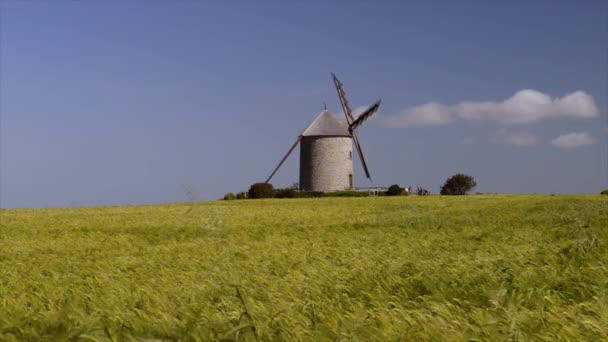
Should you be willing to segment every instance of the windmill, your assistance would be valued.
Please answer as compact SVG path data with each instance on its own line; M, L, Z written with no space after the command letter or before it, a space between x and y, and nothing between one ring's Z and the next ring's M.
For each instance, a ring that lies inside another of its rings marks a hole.
M372 182L371 176L364 157L360 141L356 133L357 129L378 110L381 100L377 101L364 111L355 119L349 106L342 84L338 79L335 74L331 73L345 117L345 122L338 120L325 108L318 116L300 135L266 181L268 183L297 146L300 143L300 189L306 191L320 191L325 192L353 189L353 176L352 145L354 144L367 178Z

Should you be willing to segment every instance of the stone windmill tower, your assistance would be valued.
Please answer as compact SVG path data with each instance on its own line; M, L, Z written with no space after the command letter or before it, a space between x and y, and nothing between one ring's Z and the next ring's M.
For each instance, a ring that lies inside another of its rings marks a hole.
M353 166L352 145L354 144L367 177L371 181L371 176L367 167L359 139L356 134L356 130L361 124L378 110L380 104L380 100L373 104L355 119L350 108L341 83L332 72L333 79L346 118L345 122L340 121L325 109L318 116L298 137L295 142L266 181L267 184L296 147L300 143L300 188L304 191L317 191L326 192L353 189Z

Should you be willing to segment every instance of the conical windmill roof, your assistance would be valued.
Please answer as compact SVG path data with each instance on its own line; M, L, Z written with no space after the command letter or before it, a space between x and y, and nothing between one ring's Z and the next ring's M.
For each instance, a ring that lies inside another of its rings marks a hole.
M328 110L323 110L319 115L303 132L300 136L346 136L350 137L351 135L348 129L348 125L344 122L340 121L333 116Z

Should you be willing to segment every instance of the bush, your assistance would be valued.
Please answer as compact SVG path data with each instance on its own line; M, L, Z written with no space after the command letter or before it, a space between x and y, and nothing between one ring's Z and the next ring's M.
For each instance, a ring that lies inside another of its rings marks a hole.
M239 200L246 199L247 197L247 193L243 191L240 192L236 194L236 199Z
M322 192L311 191L303 192L296 192L296 198L314 198L337 197L368 197L370 193L357 191L352 191L347 190L347 191Z
M464 195L471 190L477 185L473 177L468 175L462 174L455 174L446 180L444 184L441 188L440 195Z
M389 196L398 196L402 194L402 190L400 186L398 184L394 184L390 186L386 192L386 195Z
M600 194L603 195L608 195L608 190L603 190L603 192L602 190Z
M279 189L274 191L273 197L278 198L297 198L298 196L298 192L291 188L287 188L285 189Z
M235 200L236 197L235 196L233 193L229 192L230 193L225 194L223 198L225 200Z
M323 197L368 197L370 193L359 191L336 191L334 192L323 193Z
M325 197L325 193L321 192L309 191L305 192L302 192L298 193L298 197L301 198L312 198Z
M274 193L272 184L268 183L256 183L252 185L251 186L248 193L248 198L253 199L268 198L272 198Z
M417 187L416 192L417 195L422 196L427 196L431 194L430 191L421 187Z

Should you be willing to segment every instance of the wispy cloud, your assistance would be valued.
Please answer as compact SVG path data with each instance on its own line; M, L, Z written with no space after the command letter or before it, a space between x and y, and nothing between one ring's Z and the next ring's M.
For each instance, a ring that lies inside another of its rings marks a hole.
M462 139L460 143L464 145L471 145L475 143L475 140L472 138L469 137Z
M498 130L494 137L493 136L492 142L496 144L502 144L511 145L517 147L525 147L537 145L541 142L540 138L536 135L526 131L522 131L510 132L503 128L503 129Z
M501 102L485 101L464 101L454 105L444 105L436 102L432 102L419 106L408 108L393 116L384 116L381 121L386 125L390 127L400 128L414 126L438 126L450 123L457 118L468 120L484 120L495 121L502 124L523 124L537 122L545 120L563 118L586 119L598 117L599 111L593 97L583 91L576 91L559 98L552 98L548 95L538 91L529 89L525 89L517 92L509 98Z
M438 126L445 125L452 122L454 119L454 115L451 108L435 102L431 102L420 106L409 108L394 116L382 117L381 122L390 127L399 128L403 128L413 126Z
M561 135L551 141L552 145L558 148L565 149L572 149L585 146L592 145L595 141L593 137L590 133L586 132L573 132L567 134Z

